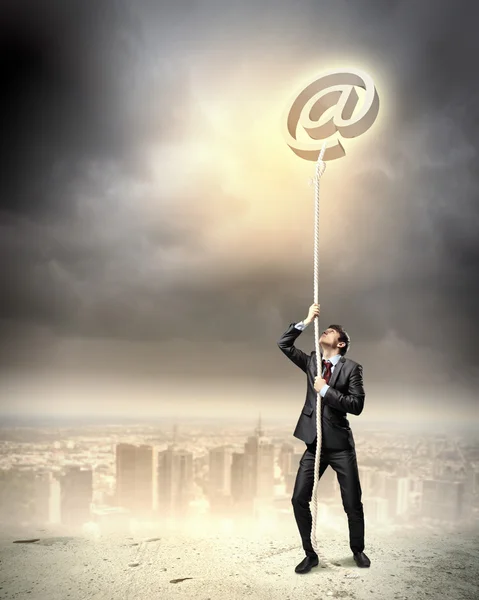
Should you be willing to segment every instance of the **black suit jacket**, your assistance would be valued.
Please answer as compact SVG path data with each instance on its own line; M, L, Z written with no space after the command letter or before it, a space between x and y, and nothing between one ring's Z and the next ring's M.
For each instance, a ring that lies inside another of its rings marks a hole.
M355 445L353 436L346 413L358 415L362 412L364 406L365 394L363 383L363 370L360 364L348 358L342 356L336 365L329 382L330 387L322 399L322 447L332 449L354 449ZM291 323L289 327L277 342L280 349L288 358L307 374L307 389L305 402L293 435L308 444L312 443L316 437L316 415L317 393L314 387L314 380L318 373L317 368L316 350L309 355L294 346L295 339L303 332L295 327L295 323ZM321 375L322 367L318 374ZM320 365L322 359L320 355Z

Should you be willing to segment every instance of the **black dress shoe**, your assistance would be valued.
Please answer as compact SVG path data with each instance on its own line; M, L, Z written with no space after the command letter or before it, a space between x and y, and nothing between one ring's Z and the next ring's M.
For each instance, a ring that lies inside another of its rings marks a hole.
M307 555L300 564L297 565L294 572L303 574L309 572L312 567L318 566L319 561L317 556L309 556Z
M356 552L358 553L353 553L354 559L356 563L359 567L370 567L371 561L370 563L370 559L366 556L364 552Z

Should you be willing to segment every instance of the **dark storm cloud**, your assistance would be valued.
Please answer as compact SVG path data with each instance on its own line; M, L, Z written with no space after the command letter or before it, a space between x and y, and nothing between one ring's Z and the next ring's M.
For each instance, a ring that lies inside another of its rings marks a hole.
M40 216L72 212L75 206L70 197L78 187L84 185L86 167L93 161L120 161L123 168L131 170L139 167L130 154L138 140L160 135L166 139L175 121L173 110L178 108L186 95L186 88L181 86L183 72L172 60L175 70L168 69L154 56L144 59L148 49L143 46L138 21L128 2L107 0L90 3L79 0L50 0L46 2L8 0L2 3L0 22L0 113L2 168L0 183L0 208L10 212ZM153 107L148 100L149 91L160 83L165 87Z
M129 49L125 31L134 27L125 11L113 3L97 2L93 11L91 3L53 0L49 2L15 1L3 2L0 35L1 77L0 109L2 166L0 195L2 208L11 212L43 214L47 211L62 211L71 207L64 196L78 175L78 169L83 160L115 157L120 150L123 132L118 114L122 92L120 69L128 65Z
M415 155L412 147L409 167L400 186L395 186L392 192L407 208L411 225L404 231L405 271L413 276L402 278L399 270L397 280L390 282L389 288L396 315L395 323L397 330L402 327L405 335L419 336L425 347L442 347L450 362L449 368L458 370L468 377L477 372L478 349L475 341L479 334L478 307L479 281L476 275L479 267L479 246L477 234L479 223L479 179L477 147L479 132L479 79L475 74L475 61L479 48L474 24L479 14L477 4L469 2L430 3L417 3L418 15L410 3L401 3L400 8L403 21L411 26L411 35L406 38L416 51L410 58L410 75L405 78L406 87L400 89L398 125L407 112L412 118L412 125L418 129L424 122L423 157ZM399 20L399 33L407 33ZM407 150L407 140L403 138L402 147ZM432 257L429 250L431 245L435 252ZM418 165L414 174L414 161Z
M211 55L211 69L221 55L231 58L231 70L242 60L253 69L267 56L289 51L301 70L305 61L323 67L323 56L360 57L378 65L390 90L390 116L367 169L345 174L345 196L336 201L348 211L344 235L355 240L350 250L346 239L341 252L355 267L342 275L329 263L322 268L321 305L326 308L322 327L339 319L358 341L381 340L390 329L409 342L429 348L442 347L470 375L479 357L475 342L479 332L477 308L479 254L476 231L479 224L477 151L479 83L475 62L479 49L476 32L476 4L469 2L340 0L302 3L244 2L228 6L223 2L134 3L98 2L50 2L47 9L35 3L10 3L2 18L2 83L0 99L4 161L0 192L5 216L2 243L3 273L10 286L1 301L3 318L46 323L65 333L133 339L168 339L176 336L201 341L208 335L231 341L267 336L260 344L271 345L290 321L304 317L311 300L311 264L293 268L259 260L246 271L230 269L213 278L192 277L189 271L165 291L160 274L149 271L149 255L164 248L202 249L201 222L178 213L168 220L131 222L131 207L121 194L113 199L108 196L109 181L90 176L92 165L112 171L111 179L150 173L141 163L141 147L154 136L165 142L173 138L191 91L180 65L194 64L195 56ZM87 195L98 200L89 213L82 212ZM150 97L161 98L162 106L152 106ZM196 192L206 195L210 181ZM274 306L278 320L268 319ZM27 217L40 219L36 227ZM188 206L195 207L193 191ZM159 86L163 93L150 95Z
M129 179L115 168L91 169L84 177L81 196L72 198L78 210L74 220L54 219L37 223L21 216L6 214L3 221L0 249L3 260L0 264L0 272L7 285L0 299L0 314L13 320L47 325L57 334L139 340L167 340L176 335L187 335L189 307L193 303L201 317L221 319L220 313L228 307L227 297L220 294L213 302L214 288L207 289L200 273L194 273L194 269L181 271L182 265L168 273L166 267L167 257L178 250L191 256L204 250L203 232L206 224L214 226L214 220L196 201L196 195L216 194L219 198L216 217L221 217L226 209L231 216L244 210L244 203L222 192L209 182L182 190L184 197L176 197L169 208L160 213L157 209L142 215L135 206L136 194ZM141 191L142 201L154 192L146 189ZM201 334L193 329L190 333L194 339L200 339ZM154 195L150 200L153 207L156 200ZM185 316L178 320L178 312Z
M450 153L444 151L444 123L449 130L447 120L438 112L434 118L426 118L425 132L432 149L428 156L416 156L413 151L407 159L390 163L392 177L378 169L371 169L347 180L348 190L361 190L355 203L348 204L348 191L342 199L348 208L350 221L355 225L347 232L356 242L354 249L362 257L354 272L344 278L330 274L331 288L337 287L338 293L322 295L326 305L334 300L337 311L348 315L350 322L357 324L358 338L367 340L393 328L399 337L424 348L442 348L443 353L449 355L451 369L459 367L467 355L470 366L475 365L477 328L477 306L473 300L479 292L479 283L474 274L479 264L477 237L478 209L475 203L479 190L478 182L469 173L471 162L477 160L476 153L459 129L452 128L447 140ZM394 142L405 151L416 147L406 135L397 132ZM455 337L460 337L460 350L452 352ZM345 256L351 254L346 241L341 252ZM373 205L361 202L366 198L376 198ZM384 147L377 150L379 154L388 150ZM453 149L461 149L459 156Z

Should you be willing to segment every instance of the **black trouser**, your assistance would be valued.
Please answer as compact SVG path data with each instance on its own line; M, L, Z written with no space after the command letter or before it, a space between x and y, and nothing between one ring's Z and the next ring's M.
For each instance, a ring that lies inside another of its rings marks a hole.
M362 552L364 548L364 522L363 505L361 501L362 493L360 483L355 450L330 450L322 448L319 473L319 479L330 464L336 473L340 487L343 506L348 518L350 545L352 552ZM312 515L309 504L311 500L313 488L316 445L317 438L313 443L308 445L300 461L292 499L294 513L306 555L316 556L311 541ZM320 493L320 485L317 492Z

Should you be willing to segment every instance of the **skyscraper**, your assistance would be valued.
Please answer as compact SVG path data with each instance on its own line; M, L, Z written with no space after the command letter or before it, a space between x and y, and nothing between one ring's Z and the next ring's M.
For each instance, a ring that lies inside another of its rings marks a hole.
M165 450L158 453L158 507L160 514L166 516L179 517L184 516L187 512L189 503L193 498L193 454L185 450L178 449L177 444L172 444Z
M150 516L157 505L157 454L155 448L150 445L138 445L123 443L116 445L116 501L118 506L129 509L134 516Z
M72 527L79 527L90 520L91 516L91 505L93 493L93 478L91 469L85 469L79 466L70 466L65 469L65 473L60 476L61 498L61 520L62 524Z
M232 503L232 476L233 450L230 445L225 445L209 450L209 472L208 497L210 508L212 512L220 511L221 512Z
M272 499L274 495L274 446L269 439L265 437L262 428L260 415L257 427L253 436L249 436L247 441L244 446L243 477L243 500L248 504L252 502L256 499Z

